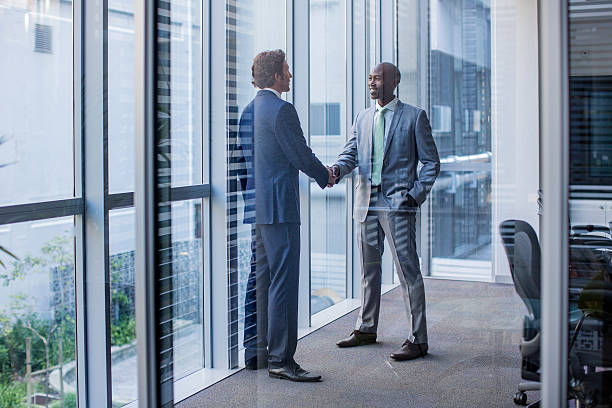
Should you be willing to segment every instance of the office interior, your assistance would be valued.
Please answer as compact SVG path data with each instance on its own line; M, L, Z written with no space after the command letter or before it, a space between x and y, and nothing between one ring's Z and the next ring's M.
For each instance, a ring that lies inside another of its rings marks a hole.
M0 407L150 407L156 406L451 407L484 406L612 407L611 364L612 194L612 1L570 0L559 2L519 0L0 0L0 192ZM321 383L305 385L270 379L265 370L244 371L245 290L250 266L252 231L245 221L235 159L239 115L258 90L251 83L251 64L257 52L284 49L293 77L290 91L281 96L296 107L307 143L324 164L332 164L348 138L355 115L371 105L365 79L378 62L393 62L402 73L397 98L427 111L441 163L441 172L417 218L417 245L426 292L430 355L417 361L395 362L388 355L407 338L408 328L390 249L384 251L381 319L377 345L342 351L334 343L352 332L360 303L361 271L353 218L354 182L349 176L332 189L321 190L312 179L300 174L301 246L297 360L324 377Z

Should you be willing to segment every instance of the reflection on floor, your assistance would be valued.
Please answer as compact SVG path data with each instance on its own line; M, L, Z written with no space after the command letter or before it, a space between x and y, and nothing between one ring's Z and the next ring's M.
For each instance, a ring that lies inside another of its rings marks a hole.
M176 405L180 408L209 406L220 407L435 407L514 407L512 399L520 380L518 344L520 340L521 320L525 310L513 287L509 285L426 279L430 355L423 359L409 362L395 362L388 357L407 337L407 324L399 287L382 297L381 322L378 335L379 344L351 349L338 349L334 343L352 331L357 311L353 312L304 338L299 343L296 359L302 366L323 375L323 382L312 384L297 384L269 378L265 369L256 372L243 370Z

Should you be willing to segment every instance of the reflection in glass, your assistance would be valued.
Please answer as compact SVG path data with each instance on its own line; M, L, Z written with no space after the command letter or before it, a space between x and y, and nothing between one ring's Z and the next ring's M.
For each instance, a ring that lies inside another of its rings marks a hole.
M284 0L255 0L241 1L227 0L228 10L236 10L227 21L228 49L228 65L236 68L228 70L226 78L227 88L227 111L233 113L228 120L228 149L235 152L238 143L237 134L239 117L247 104L253 99L258 89L252 85L251 68L254 57L261 51L279 49L286 51L286 9ZM253 225L245 222L245 199L248 192L244 191L238 182L238 175L241 170L230 158L231 164L228 183L228 239L230 262L229 280L230 294L232 301L230 314L231 326L231 365L237 365L237 353L243 346L245 320L245 300L248 278L251 268L251 242L255 237ZM247 322L256 317L250 312Z
M176 202L172 204L172 235L174 304L173 337L174 379L177 380L204 367L204 353L202 303L202 279L201 200ZM137 399L137 365L134 308L134 273L135 217L133 208L112 210L109 215L111 298L110 316L111 326L112 389L113 403L122 406Z
M569 346L568 399L575 399L567 406L611 406L612 400L612 290L612 204L610 200L612 189L612 135L610 124L612 109L612 59L609 54L612 19L609 12L610 2L605 2L592 5L577 1L569 0L569 135L570 179L569 207L570 217L568 273L569 279L569 313L568 342Z
M310 144L313 151L324 164L332 164L344 146L346 134L346 68L345 1L327 1L310 2ZM316 313L346 298L346 183L344 182L331 189L321 190L314 182L311 187L311 314Z
M430 3L430 58L429 67L430 89L430 114L432 131L440 155L442 172L435 185L431 201L431 245L432 251L431 274L439 276L455 276L468 274L477 279L489 280L491 273L491 238L492 234L491 177L491 13L489 3L476 1L451 3L435 0ZM459 260L469 261L464 269L455 267L465 263Z
M7 407L25 407L30 405L26 402L41 401L75 407L77 398L75 325L76 313L75 294L74 217L61 218L0 226L0 246L13 254L16 258L11 257L5 251L0 251L0 260L5 265L0 267L0 402Z
M72 5L70 1L51 0L41 1L14 0L0 2L0 53L3 61L0 65L0 72L2 95L0 99L0 193L0 205L52 200L72 197L74 175L73 156L73 134L72 27Z
M176 202L172 204L172 225L173 279L174 300L173 343L174 377L175 381L198 370L204 368L204 338L202 290L203 290L202 215L202 205L201 200Z

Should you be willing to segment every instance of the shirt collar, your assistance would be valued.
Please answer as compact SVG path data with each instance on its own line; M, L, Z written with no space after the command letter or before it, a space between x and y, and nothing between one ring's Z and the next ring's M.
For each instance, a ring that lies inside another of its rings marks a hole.
M399 99L395 96L394 95L394 99L387 104L386 104L384 108L385 108L389 111L394 111ZM376 105L376 111L380 112L380 111L382 108L377 101L375 105Z
M270 88L265 88L261 90L269 91L273 93L279 98L281 98L281 93L280 93L274 89Z

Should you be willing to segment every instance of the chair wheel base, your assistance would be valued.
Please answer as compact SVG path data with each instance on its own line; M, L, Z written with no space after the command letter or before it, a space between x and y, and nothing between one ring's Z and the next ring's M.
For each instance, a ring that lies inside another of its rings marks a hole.
M523 392L517 392L514 397L514 402L515 404L524 406L527 405L527 394Z

